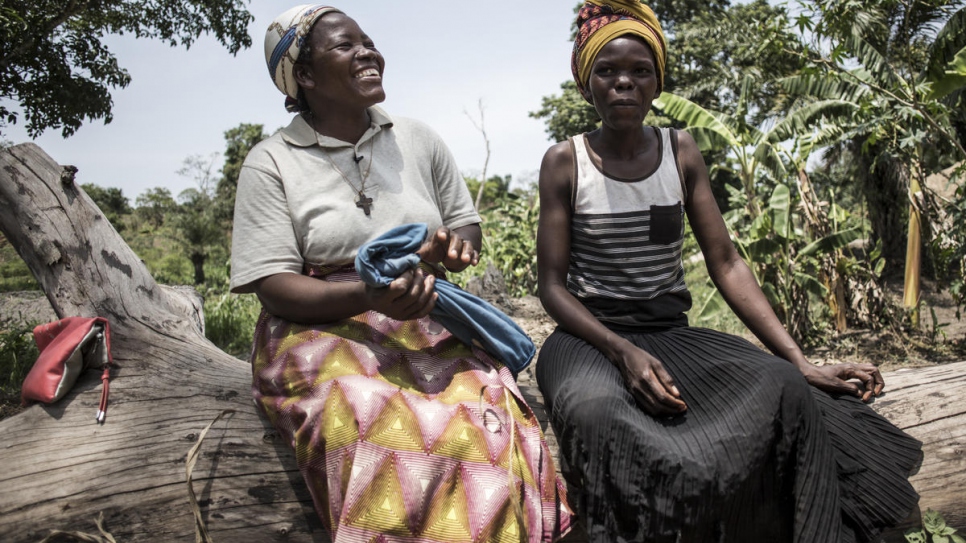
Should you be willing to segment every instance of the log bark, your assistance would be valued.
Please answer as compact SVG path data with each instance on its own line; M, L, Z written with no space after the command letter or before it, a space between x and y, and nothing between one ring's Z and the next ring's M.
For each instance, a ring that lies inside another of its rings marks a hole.
M110 320L114 361L107 423L98 426L94 419L100 395L99 371L88 371L66 397L51 406L36 405L0 423L4 443L0 449L0 538L4 542L38 542L54 529L97 533L94 520L103 511L106 528L119 543L194 540L194 519L188 500L185 471L186 455L205 426L227 408L235 411L211 427L194 472L194 487L212 538L221 542L328 542L287 444L281 442L252 404L250 365L222 352L204 338L201 299L192 291L160 287L87 195L73 183L72 175L32 143L0 151L0 228L33 272L58 316L103 316Z
M99 371L87 372L65 398L51 406L35 406L0 423L4 441L0 451L0 540L7 542L37 542L54 529L96 533L95 517L104 512L105 526L119 543L191 540L195 531L185 480L185 457L203 428L227 408L234 412L215 424L204 441L193 478L203 517L214 542L328 542L287 444L281 442L251 402L249 364L225 354L204 338L201 299L192 291L160 286L83 191L74 185L71 173L31 143L0 151L0 229L33 271L58 316L104 316L110 320L115 364L107 422L98 426L93 419L100 395ZM895 372L886 376L888 391L872 407L925 443L925 462L912 481L922 496L920 507L941 511L951 526L966 528L966 401L966 362ZM538 389L526 373L521 376L521 387L554 444Z

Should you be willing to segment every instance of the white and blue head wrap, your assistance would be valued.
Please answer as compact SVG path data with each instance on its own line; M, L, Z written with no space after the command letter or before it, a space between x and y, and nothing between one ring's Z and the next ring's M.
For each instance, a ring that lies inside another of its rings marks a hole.
M289 9L274 19L267 31L265 39L265 55L269 73L278 89L286 96L286 109L290 111L298 111L298 85L294 77L293 67L298 58L302 44L309 34L316 20L327 13L334 12L343 13L338 8L321 5L304 4Z

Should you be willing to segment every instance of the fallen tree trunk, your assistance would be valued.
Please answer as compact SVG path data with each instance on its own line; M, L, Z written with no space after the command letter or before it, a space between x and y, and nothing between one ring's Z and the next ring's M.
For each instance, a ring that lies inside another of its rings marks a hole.
M103 316L110 320L114 361L107 423L98 426L94 419L100 395L99 371L86 372L67 396L52 406L34 406L0 423L5 442L0 450L0 540L7 542L40 541L53 529L98 533L93 520L103 511L106 528L121 543L141 541L189 541L194 539L195 523L188 499L185 471L186 456L203 428L226 409L235 411L211 427L193 475L203 517L215 542L328 541L315 514L291 452L257 413L251 398L251 366L219 350L204 338L201 301L193 290L161 288L85 193L73 184L73 176L33 144L23 144L0 152L0 229L29 266L58 316Z
M932 509L943 514L948 525L959 529L959 535L966 537L966 400L966 361L927 368L907 369L884 374L887 385L886 393L875 401L873 408L896 425L923 442L924 459L919 472L910 479L921 497L919 504L921 511ZM889 540L905 542L905 538L894 538Z
M0 152L0 228L30 267L58 316L104 316L110 320L115 363L107 422L101 427L93 421L99 398L99 371L87 372L67 397L52 406L35 406L0 423L5 442L0 451L0 540L7 542L37 542L54 529L97 533L94 520L102 512L106 528L119 543L191 540L196 528L185 482L185 458L203 428L226 409L234 411L211 427L193 475L203 520L215 542L327 541L289 448L279 440L250 400L250 366L219 350L204 338L201 303L194 291L160 287L87 196L73 184L72 175L31 143ZM887 375L888 391L873 407L925 443L926 459L913 481L922 495L921 507L940 510L953 527L966 527L966 453L966 362L900 372ZM525 373L520 384L546 429L546 417L538 391Z

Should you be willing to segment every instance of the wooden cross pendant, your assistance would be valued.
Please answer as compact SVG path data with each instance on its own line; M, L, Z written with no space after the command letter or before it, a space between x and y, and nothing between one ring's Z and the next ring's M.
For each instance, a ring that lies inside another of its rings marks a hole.
M366 216L370 216L370 211L373 200L369 197L365 195L362 191L359 191L359 199L355 203L357 208L362 208Z

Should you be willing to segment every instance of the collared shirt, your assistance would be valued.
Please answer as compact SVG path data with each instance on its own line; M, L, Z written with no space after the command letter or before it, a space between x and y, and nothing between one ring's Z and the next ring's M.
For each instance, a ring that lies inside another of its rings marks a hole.
M377 106L370 111L371 125L356 144L318 134L301 116L296 116L288 126L255 146L248 155L239 176L234 217L231 288L233 292L253 292L252 281L279 273L302 273L304 265L343 265L352 263L359 247L395 226L416 222L426 223L432 233L441 225L456 228L480 222L470 194L450 152L436 133L422 122L404 118L391 118ZM360 190L372 201L369 216L357 204Z

